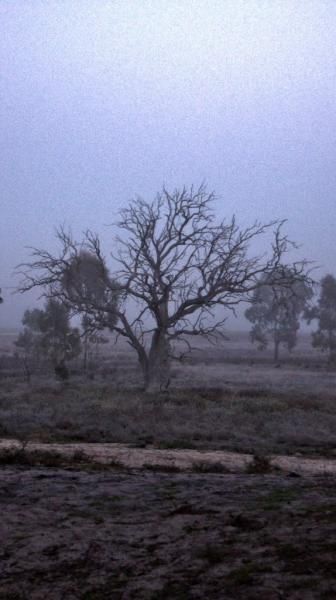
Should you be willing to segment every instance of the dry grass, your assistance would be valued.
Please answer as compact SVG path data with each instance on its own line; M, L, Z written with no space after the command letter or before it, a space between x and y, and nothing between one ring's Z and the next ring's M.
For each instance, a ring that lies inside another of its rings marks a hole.
M239 335L230 350L201 349L185 364L175 366L169 396L164 398L140 392L140 377L134 359L123 350L110 349L112 354L104 359L91 380L75 374L67 385L35 374L31 384L24 383L22 374L11 372L11 352L6 345L6 358L0 365L0 437L17 438L22 442L9 449L4 442L0 456L2 467L1 519L0 526L2 573L0 598L47 598L51 600L76 597L84 600L117 597L146 599L181 598L333 598L335 594L335 487L333 477L299 473L293 471L293 458L281 458L289 464L280 466L271 454L302 453L308 455L333 455L336 439L336 375L305 347L296 359L289 358L275 370L267 354L257 355ZM200 453L186 473L172 455L197 454L169 451L165 460L155 448L227 449L254 454L254 461L247 463L240 453L241 471L230 474L216 452L211 462L207 453ZM67 456L65 442L115 442L132 444L120 458L110 456L107 464L96 465L88 449L84 454L73 447ZM142 468L128 470L123 463L132 454L143 460ZM28 441L61 442L59 446L32 445Z
M83 378L78 365L68 385L58 383L46 375L34 375L31 384L24 383L21 372L8 369L10 357L9 340L3 337L6 359L0 367L0 437L16 437L23 440L127 443L142 447L150 445L160 448L191 448L232 450L262 455L299 452L309 454L332 455L336 442L336 372L328 369L320 356L312 351L307 335L301 338L297 354L285 356L280 368L272 366L270 352L259 353L248 341L246 334L237 334L222 346L212 347L201 342L185 363L174 365L169 396L162 398L141 392L141 377L134 356L123 346L106 346L93 378Z
M130 390L120 391L111 386L90 382L62 385L37 385L24 389L25 385L12 382L0 392L0 436L28 440L52 441L113 442L134 444L141 447L153 445L159 448L180 448L225 449L260 454L281 453L332 454L336 444L336 402L334 396L319 397L314 395L254 393L249 390L234 391L217 389L176 389L164 400L143 393Z

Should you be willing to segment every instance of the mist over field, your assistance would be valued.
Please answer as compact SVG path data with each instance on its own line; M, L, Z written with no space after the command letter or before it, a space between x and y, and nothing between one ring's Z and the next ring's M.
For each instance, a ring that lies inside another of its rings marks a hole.
M56 250L54 229L61 224L71 227L78 238L89 227L100 234L107 257L113 247L111 224L117 220L118 210L138 195L150 201L165 183L168 189L205 182L217 195L215 207L218 218L236 216L243 227L257 220L288 219L286 230L290 238L302 245L296 256L316 261L319 277L334 270L335 174L335 43L336 7L333 1L204 1L127 1L69 0L65 2L5 0L0 4L1 118L2 177L0 239L0 284L5 301L0 313L0 326L18 326L25 308L34 306L38 292L25 296L10 296L18 281L13 275L14 266L28 258L27 245ZM234 328L247 326L242 321L231 324ZM264 251L263 242L256 250Z
M0 600L277 600L336 599L336 267L335 263L336 183L336 1L330 0L0 0L0 159L1 165L0 240Z

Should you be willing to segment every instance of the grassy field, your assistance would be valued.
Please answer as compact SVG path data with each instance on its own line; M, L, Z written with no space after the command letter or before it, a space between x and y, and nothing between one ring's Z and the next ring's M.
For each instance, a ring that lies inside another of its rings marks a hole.
M65 386L57 383L34 384L27 389L24 383L20 385L11 381L2 387L0 394L0 436L5 437L48 442L111 442L126 443L141 446L152 445L158 448L187 448L222 449L256 453L293 453L298 452L313 455L333 455L336 447L336 397L332 395L319 396L315 394L282 392L274 393L251 388L232 391L215 388L176 389L163 399L136 391L117 390L111 385L96 382L74 383Z
M169 393L163 396L147 394L141 391L141 376L134 355L124 346L108 345L87 377L81 373L79 364L73 366L73 374L68 383L57 382L51 373L36 373L29 384L25 380L18 361L16 369L0 368L0 437L50 442L104 442L125 443L141 446L152 445L158 448L191 448L232 450L253 453L298 453L334 456L336 444L336 371L329 369L324 358L312 350L307 336L302 337L296 353L292 355L284 354L282 363L276 365L272 363L270 351L260 353L249 343L246 334L236 334L221 346L210 346L202 342L183 363L174 363ZM4 356L12 356L10 336L3 339Z

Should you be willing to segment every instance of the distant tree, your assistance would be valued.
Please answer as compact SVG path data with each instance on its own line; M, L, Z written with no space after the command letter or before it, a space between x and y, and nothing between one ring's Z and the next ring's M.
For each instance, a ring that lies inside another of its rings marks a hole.
M308 323L316 319L318 322L318 330L312 333L312 345L324 352L328 352L328 358L329 362L336 362L336 278L330 274L321 279L320 290L320 295L317 304L311 308L305 311L305 317Z
M0 295L0 304L3 303L3 299L1 295ZM1 294L1 290L2 291L0 287L0 294Z
M68 360L75 358L81 352L81 346L80 335L78 329L71 327L69 309L59 301L54 299L48 299L44 309L35 309L25 311L22 322L24 326L24 330L20 333L15 345L23 350L27 362L28 355L38 359L47 358L52 364L56 370Z
M17 355L22 359L23 367L25 375L27 381L30 381L33 369L34 363L38 361L39 355L36 343L36 336L30 328L26 327L20 332L18 338L14 343L18 350Z
M119 267L115 275L118 284L109 276L98 236L87 231L83 242L77 243L61 229L57 234L62 248L57 256L41 249L33 249L33 261L19 267L24 276L18 291L24 292L36 287L42 287L45 295L60 298L75 311L88 315L93 323L108 324L111 317L114 322L112 329L119 335L124 337L137 354L147 389L160 389L168 385L172 343L179 338L188 346L191 336L218 336L226 319L216 308L221 307L231 311L241 302L246 301L260 284L260 276L266 274L270 283L277 266L283 263L285 255L292 244L282 232L283 223L275 222L265 224L255 223L245 229L238 226L234 217L228 220L217 220L213 205L214 197L203 185L198 188L183 188L170 193L164 188L152 202L137 198L121 211L118 227L121 234L114 239L113 256ZM94 295L96 289L82 285L83 280L81 266L81 253L84 250L94 257L94 275L102 285L98 297ZM269 255L260 257L251 251L251 244L274 229ZM285 283L289 274L291 283L305 271L303 262L294 264L290 271L284 273Z
M98 360L99 347L103 345L108 343L108 339L100 333L101 329L94 326L94 324L88 315L84 314L81 322L82 332L83 362L83 367L85 372L89 364L92 366L92 359Z
M271 340L274 347L274 361L278 362L279 358L280 345L285 345L290 352L297 344L297 336L300 325L300 318L313 295L312 283L303 275L295 278L290 267L278 267L271 278L267 275L261 277L260 285L253 294L250 307L245 312L245 316L253 325L250 335L252 342L257 342L260 350L266 348Z

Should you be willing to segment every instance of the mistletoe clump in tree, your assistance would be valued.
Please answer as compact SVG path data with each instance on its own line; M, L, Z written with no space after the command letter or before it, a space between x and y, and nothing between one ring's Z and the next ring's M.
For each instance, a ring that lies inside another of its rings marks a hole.
M269 342L273 342L275 363L279 360L280 345L286 346L290 352L295 347L300 326L300 319L313 295L313 290L311 282L305 274L296 274L291 267L278 266L271 275L265 274L261 277L260 284L253 293L251 305L245 312L245 316L253 325L250 335L252 342L257 342L261 350L266 348Z
M198 189L185 187L170 194L165 188L151 201L136 199L120 212L119 233L113 240L113 258L119 266L111 278L97 235L88 231L79 243L61 229L57 234L62 247L58 256L43 250L33 248L33 261L20 266L25 276L19 289L22 293L37 286L43 288L45 295L58 297L75 312L86 314L93 326L108 326L120 336L124 337L137 354L146 389L157 389L168 385L170 364L174 340L181 340L189 347L189 338L199 335L218 337L226 318L219 309L233 309L241 302L247 300L260 285L260 277L264 275L271 281L291 244L282 232L282 223L254 224L244 229L238 226L234 217L228 220L217 220L214 207L215 196L202 185ZM255 255L251 249L253 241L273 231L273 239L268 257ZM297 263L288 271L283 271L283 282L293 282L304 273L305 263ZM81 268L88 258L95 266L93 270L95 282L94 287L86 285L86 270Z

